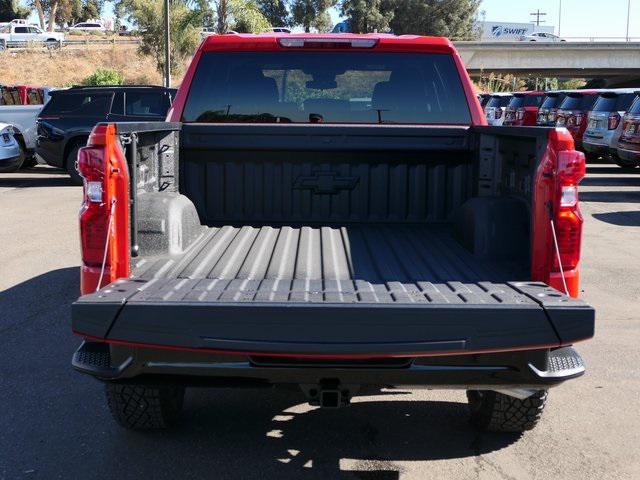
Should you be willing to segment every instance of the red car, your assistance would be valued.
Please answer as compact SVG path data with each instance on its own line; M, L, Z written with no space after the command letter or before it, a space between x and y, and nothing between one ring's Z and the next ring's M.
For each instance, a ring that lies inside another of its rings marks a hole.
M519 92L515 93L506 109L506 114L504 124L506 126L536 126L538 111L545 97L545 92L537 91L530 91L528 92Z
M556 127L566 127L573 136L576 148L582 147L582 139L588 123L588 115L598 97L600 90L582 90L578 91L569 92L558 109L556 123Z

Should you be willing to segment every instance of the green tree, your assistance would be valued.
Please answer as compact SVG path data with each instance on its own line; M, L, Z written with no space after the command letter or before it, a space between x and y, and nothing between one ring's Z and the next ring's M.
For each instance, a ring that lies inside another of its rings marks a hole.
M105 69L97 68L93 74L85 78L82 82L83 85L120 85L124 84L124 78L121 73L115 70L111 69Z
M104 5L104 0L84 0L82 7L82 12L79 21L82 21L90 19L99 19Z
M392 31L396 34L415 34L439 36L444 36L454 40L472 40L478 38L479 32L475 24L477 13L481 0L396 0L393 18L390 23Z
M125 0L125 7L129 14L129 20L141 30L139 50L141 54L150 56L154 58L159 72L164 72L164 43L163 0ZM170 54L171 62L170 67L172 72L178 72L182 70L186 59L192 55L201 40L200 33L200 28L202 24L201 11L193 10L183 3L174 0L170 5Z
M254 0L213 0L213 12L215 19L215 27L216 33L224 34L232 30L244 33L258 33L268 31L271 25L262 13Z
M325 32L330 30L332 26L328 10L337 4L337 0L293 0L291 7L292 15L294 24L302 26L306 32L310 32L312 27L321 32Z
M72 25L76 23L80 17L82 13L82 9L83 5L81 0L64 0L59 6L56 12L56 23L59 25Z
M291 20L284 0L257 0L257 4L259 9L262 14L271 25L275 27L281 27L290 25Z
M0 22L8 22L14 19L24 18L28 17L30 13L30 9L19 5L16 0L0 0Z
M387 0L343 0L341 4L341 10L343 15L349 18L351 31L355 33L361 33L384 32L389 30L390 22L393 18L394 14L393 3Z

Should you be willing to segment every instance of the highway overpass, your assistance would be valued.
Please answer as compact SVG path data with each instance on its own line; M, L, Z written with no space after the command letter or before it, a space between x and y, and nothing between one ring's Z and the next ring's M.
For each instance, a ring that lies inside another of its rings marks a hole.
M610 82L615 79L640 79L640 42L569 42L549 43L527 42L456 42L455 44L471 76L477 77L482 74L497 73L551 77L607 78Z

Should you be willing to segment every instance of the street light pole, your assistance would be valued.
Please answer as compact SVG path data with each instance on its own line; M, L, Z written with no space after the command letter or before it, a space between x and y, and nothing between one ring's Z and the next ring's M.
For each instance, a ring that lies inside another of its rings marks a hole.
M558 29L558 36L561 36L561 29L562 11L562 0L559 0L559 10Z
M171 86L170 57L170 40L169 17L169 0L164 0L164 80L163 82L165 87L168 88Z
M630 36L629 38L630 28L630 16L631 4L631 0L628 0L627 22L626 33L626 41L629 42Z

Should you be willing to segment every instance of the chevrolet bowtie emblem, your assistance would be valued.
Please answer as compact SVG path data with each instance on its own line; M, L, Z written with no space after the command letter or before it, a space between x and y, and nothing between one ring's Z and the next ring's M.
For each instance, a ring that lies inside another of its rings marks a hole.
M331 171L316 171L311 175L302 175L296 178L293 185L293 189L310 190L315 194L336 194L343 190L353 190L359 181L359 177L343 176L337 172Z

